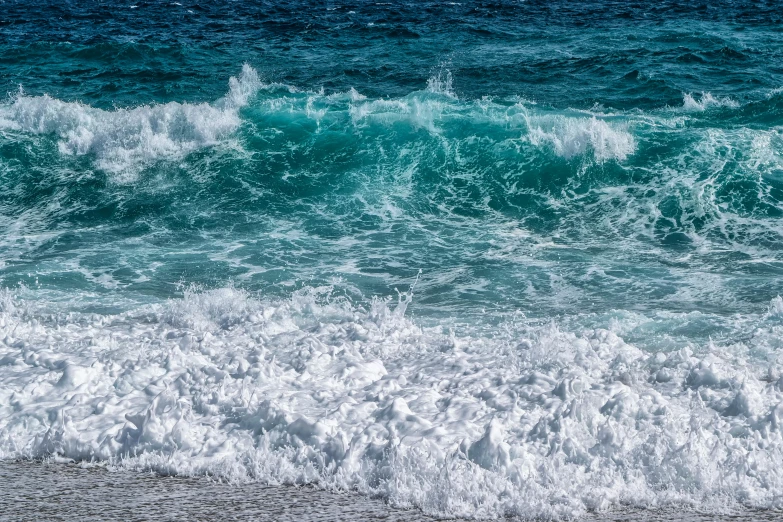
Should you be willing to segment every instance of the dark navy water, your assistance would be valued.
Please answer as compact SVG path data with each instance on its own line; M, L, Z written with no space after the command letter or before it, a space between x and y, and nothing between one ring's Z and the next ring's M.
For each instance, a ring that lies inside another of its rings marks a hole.
M781 492L779 423L783 248L783 16L779 2L539 2L27 2L0 0L0 135L0 285L3 289L0 378L10 405L0 421L0 455L109 460L142 458L141 467L307 483L325 481L440 514L566 516L622 504L732 501L759 507L777 507ZM422 472L465 461L489 473L472 493ZM433 444L424 464L394 464L389 448L414 444L402 432ZM249 466L264 449L292 466L284 472ZM176 421L213 428L186 443ZM577 496L566 479L603 489ZM160 401L177 387L176 415ZM200 353L177 371L176 353ZM427 423L394 424L410 413ZM569 421L576 400L588 412ZM343 413L344 402L366 413ZM84 401L70 416L62 407ZM314 424L302 433L298 417Z

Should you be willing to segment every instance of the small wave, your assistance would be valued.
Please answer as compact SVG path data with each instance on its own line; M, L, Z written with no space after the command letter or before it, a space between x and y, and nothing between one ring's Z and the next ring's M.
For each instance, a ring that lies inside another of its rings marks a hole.
M240 121L238 112L261 87L257 72L248 65L244 65L239 78L230 77L228 95L214 103L189 104L175 102L109 111L94 108L79 102L65 102L46 95L36 96L18 95L11 104L0 108L0 128L30 133L55 135L59 137L58 150L62 155L95 155L99 169L114 173L118 173L147 162L165 158L178 158L198 149L216 144L238 128Z
M466 120L478 132L485 133L489 136L505 134L509 130L517 128L525 134L524 139L536 147L549 147L559 156L568 159L589 154L599 163L611 160L623 161L636 151L636 141L625 123L612 123L594 116L590 117L572 116L542 111L531 112L527 106L531 103L518 101L510 107L484 99L472 102L459 102L453 92L451 75L447 74L429 78L425 92L444 95L451 99L434 99L415 93L400 99L381 99L365 101L364 97L356 98L352 89L350 98L355 102L348 108L354 125L361 125L370 121L383 124L407 121L414 127L426 129L436 135L448 129L447 125Z
M533 145L540 146L546 144L552 147L557 155L568 159L592 151L595 160L599 162L610 160L624 160L635 151L636 145L634 137L625 129L614 127L605 121L595 117L589 118L580 118L559 116L552 118L540 119L531 124L528 139Z
M431 93L444 95L449 97L456 98L453 88L453 80L452 73L447 70L445 71L441 71L439 74L431 76L427 81L426 91Z
M740 103L728 97L714 97L709 91L701 94L699 101L690 93L685 93L683 96L683 110L689 112L701 112L713 108L738 108Z

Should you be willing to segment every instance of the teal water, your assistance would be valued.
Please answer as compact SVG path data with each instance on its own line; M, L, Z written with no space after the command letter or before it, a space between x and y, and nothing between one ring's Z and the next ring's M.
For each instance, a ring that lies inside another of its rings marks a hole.
M81 296L88 302L146 302L179 295L178 283L216 287L229 283L282 297L298 286L330 284L365 297L405 289L422 269L415 308L423 313L522 310L539 315L618 309L702 310L726 313L758 309L780 292L781 104L781 47L773 14L735 5L647 9L603 3L587 6L405 4L307 7L233 4L229 6L67 4L31 9L13 2L5 13L1 76L10 94L2 108L3 260L1 284ZM240 78L243 62L257 72L242 103L213 115L231 76Z
M778 506L781 492L779 419L783 254L783 22L777 2L389 2L183 2L0 2L0 85L9 93L0 103L0 282L3 289L0 377L10 404L0 428L0 457L62 455L76 460L142 458L138 466L181 473L214 473L233 454L244 478L337 484L441 514L568 516L619 504L739 502L761 508ZM176 383L176 409L188 404L191 426L214 426L202 443L183 442L174 423L146 432L141 419L174 414L159 404ZM490 474L478 493L444 485L422 471L459 461L456 455ZM402 433L421 437L435 448L419 467L384 461ZM342 402L377 406L382 435L370 437L363 412L333 419ZM248 447L272 451L286 472L249 467ZM188 372L171 369L177 352L200 349ZM406 411L423 417L433 431L394 424ZM285 394L288 386L311 394L317 405ZM571 400L591 413L568 422ZM220 459L205 449L217 439L228 445ZM297 416L327 424L302 433ZM90 403L68 417L62 405ZM580 483L604 489L579 496ZM83 388L106 379L106 389Z

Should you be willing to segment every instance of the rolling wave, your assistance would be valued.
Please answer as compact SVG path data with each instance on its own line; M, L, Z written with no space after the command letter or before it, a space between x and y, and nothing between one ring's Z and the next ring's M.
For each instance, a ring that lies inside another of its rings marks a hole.
M195 150L216 144L236 130L240 124L239 111L258 90L261 85L255 70L245 65L239 78L230 78L228 94L213 104L172 103L109 111L93 108L78 102L65 102L47 96L27 96L21 93L15 97L12 103L0 108L0 130L58 136L58 151L63 155L89 155L95 158L97 167L114 174L161 159L173 160L180 158Z

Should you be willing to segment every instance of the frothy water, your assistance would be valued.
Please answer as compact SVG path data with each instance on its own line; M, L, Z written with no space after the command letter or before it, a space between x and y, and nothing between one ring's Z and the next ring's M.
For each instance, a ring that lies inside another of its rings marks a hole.
M27 96L21 91L11 103L0 109L0 130L58 136L58 152L63 155L89 155L94 158L98 167L109 172L122 172L159 159L180 159L190 152L215 144L235 131L241 123L238 112L259 89L260 85L257 73L252 67L245 65L239 78L230 77L228 94L213 104L193 104L172 102L165 104L107 111L90 107L78 102L65 102L47 96Z
M783 103L775 9L668 4L646 10L601 2L469 6L460 4L285 6L234 5L229 13L206 5L66 6L44 3L45 18L13 2L5 6L0 71L9 93L0 110L0 459L58 459L167 474L218 477L231 483L306 484L337 491L352 490L436 516L566 518L626 509L693 510L712 513L781 508L783 442L781 438L783 269Z
M624 160L635 151L635 142L633 136L625 130L613 128L603 120L595 118L569 118L560 117L542 121L530 129L529 138L530 142L536 145L547 143L551 145L557 155L569 159L583 155L588 151L592 151L594 157L599 163L608 160Z
M647 318L637 315L600 320L606 328L585 326L598 318L575 318L583 327L555 323L535 325L513 320L493 328L420 326L403 315L409 295L394 304L379 300L364 308L330 296L329 289L307 289L284 301L263 301L238 290L227 288L205 292L187 292L184 299L116 315L39 315L7 296L1 320L7 334L2 343L2 458L41 458L49 455L187 475L209 474L236 481L259 480L270 483L312 483L380 495L400 506L416 506L431 514L458 516L570 516L623 503L635 506L663 506L676 502L726 508L735 499L751 506L780 507L777 492L783 483L778 456L783 446L780 430L780 297L774 300L765 314L733 317L730 327L748 337L731 343L692 345L666 352L644 350L623 339L643 329L672 330L719 319L695 314Z

